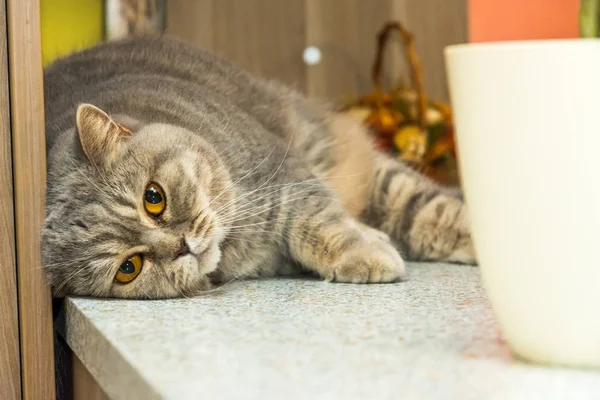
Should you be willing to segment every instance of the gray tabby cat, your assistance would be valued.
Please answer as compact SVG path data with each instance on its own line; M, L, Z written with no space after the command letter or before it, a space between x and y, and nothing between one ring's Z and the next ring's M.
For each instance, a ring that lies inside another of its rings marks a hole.
M438 187L396 160L374 151L364 129L349 118L312 103L294 91L254 77L202 51L168 39L139 38L107 43L56 61L44 72L48 161L47 211L43 234L43 262L56 296L69 294L129 298L165 298L192 295L239 277L272 276L291 267L310 271L329 281L360 283L396 282L405 278L405 266L400 254L410 260L435 260L464 263L475 263L464 205L458 194Z

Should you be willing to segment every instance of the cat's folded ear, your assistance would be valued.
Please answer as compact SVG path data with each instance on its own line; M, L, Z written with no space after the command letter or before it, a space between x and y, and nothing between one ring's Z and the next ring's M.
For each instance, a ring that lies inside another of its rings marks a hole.
M77 110L76 119L77 130L82 147L84 153L91 163L97 167L104 169L109 168L111 163L118 157L122 148L124 141L132 134L130 130L112 120L109 115L97 107L90 104L80 104Z

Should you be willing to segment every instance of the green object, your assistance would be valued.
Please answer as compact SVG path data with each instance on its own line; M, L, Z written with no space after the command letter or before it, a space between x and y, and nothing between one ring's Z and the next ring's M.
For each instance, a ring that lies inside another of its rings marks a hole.
M582 38L595 38L599 36L600 0L581 0L579 19L580 34Z

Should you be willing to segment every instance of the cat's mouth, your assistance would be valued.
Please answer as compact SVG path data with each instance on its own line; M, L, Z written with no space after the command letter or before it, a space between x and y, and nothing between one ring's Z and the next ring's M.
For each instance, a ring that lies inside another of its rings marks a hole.
M206 254L208 250L208 247L205 248L195 253L190 253L191 256L195 258L198 263L200 265L204 263L206 258Z
M219 260L220 260L221 254L217 241L213 241L207 245L189 254L196 259L198 266L198 271L202 274L207 274L213 271L217 268Z

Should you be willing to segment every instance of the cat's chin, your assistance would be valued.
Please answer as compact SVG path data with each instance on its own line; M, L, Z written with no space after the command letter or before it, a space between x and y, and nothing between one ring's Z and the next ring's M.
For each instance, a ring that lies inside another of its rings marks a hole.
M208 248L198 254L195 253L193 254L197 262L197 266L198 272L202 275L207 275L212 272L216 270L221 257L221 252L219 247L218 242L214 241Z

